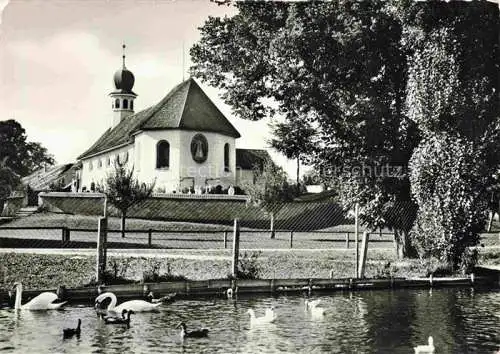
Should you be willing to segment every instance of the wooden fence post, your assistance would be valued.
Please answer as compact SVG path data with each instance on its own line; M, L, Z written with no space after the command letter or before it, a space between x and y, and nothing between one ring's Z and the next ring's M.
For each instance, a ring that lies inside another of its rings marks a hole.
M226 231L224 231L223 241L224 247L225 250L227 247L227 242L228 232Z
M291 231L290 234L290 248L293 248L293 231Z
M349 232L347 232L346 235L346 249L349 249L349 244L350 240L349 239Z
M62 243L65 244L65 243L70 241L70 229L66 227L63 227L62 230Z
M152 229L149 229L148 232L148 246L151 247L152 245Z
M363 279L364 275L365 267L367 254L367 250L369 237L369 233L365 231L364 233L363 231L363 237L362 241L361 254L358 277Z
M96 275L96 282L101 285L104 281L104 277L106 265L106 251L107 221L107 217L99 217L98 222L97 248L97 252Z
M233 241L233 250L232 271L232 277L237 278L238 267L239 247L240 230L239 219L234 219Z
M355 205L355 236L354 234L355 240L355 276L358 277L359 270L358 266L359 258L358 236L359 232L359 222L358 218L359 214L359 205L357 202Z

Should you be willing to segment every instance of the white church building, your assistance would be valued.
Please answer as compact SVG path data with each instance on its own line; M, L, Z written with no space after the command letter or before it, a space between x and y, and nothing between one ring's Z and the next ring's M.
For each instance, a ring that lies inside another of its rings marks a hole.
M125 56L123 56L123 67L114 74L114 82L115 90L110 93L113 118L111 127L105 131L97 141L78 157L81 167L78 183L78 191L93 190L104 185L107 175L113 172L116 159L128 168L134 168L136 178L142 183L149 183L155 180L156 192L170 193L181 192L187 189L196 191L214 188L228 188L252 180L252 166L260 163L269 156L266 150L236 149L235 142L241 135L209 98L193 78L188 79L175 87L157 104L135 113L134 106L137 95L133 90L135 79L133 73L125 67Z

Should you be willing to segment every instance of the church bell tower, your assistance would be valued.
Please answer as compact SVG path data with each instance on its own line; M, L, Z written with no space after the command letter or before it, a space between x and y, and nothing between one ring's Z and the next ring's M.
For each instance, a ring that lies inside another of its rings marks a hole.
M122 68L115 72L113 79L114 81L115 90L109 94L112 100L113 117L112 120L112 127L114 127L120 123L122 119L124 119L134 113L134 101L137 96L132 90L135 80L134 74L125 67L125 45L123 43Z

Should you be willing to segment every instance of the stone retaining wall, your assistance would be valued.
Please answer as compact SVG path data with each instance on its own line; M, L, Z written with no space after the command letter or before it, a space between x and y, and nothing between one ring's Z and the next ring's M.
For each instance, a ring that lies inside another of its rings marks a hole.
M232 225L234 218L240 218L242 227L269 228L269 216L259 208L247 204L245 196L211 195L156 195L131 208L128 213L129 217L158 220L210 223ZM316 230L347 223L343 212L337 204L326 201L324 202L294 202L288 203L277 213L275 227L279 229L302 230ZM73 214L94 215L103 215L104 196L99 193L59 193L41 193L42 207L50 211ZM118 216L119 212L112 206L108 204L108 215Z

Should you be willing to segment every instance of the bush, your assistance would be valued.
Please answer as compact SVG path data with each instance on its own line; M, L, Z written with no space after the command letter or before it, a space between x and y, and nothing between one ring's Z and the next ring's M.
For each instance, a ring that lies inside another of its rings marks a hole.
M104 284L121 284L134 283L135 281L126 278L126 274L130 267L132 259L130 258L112 258L108 260L106 270L104 276Z
M161 194L166 193L166 188L162 187L158 187L155 189L155 193Z
M258 263L258 259L262 253L261 251L257 252L253 252L249 253L245 252L240 256L238 264L237 277L239 279L259 279L259 277L261 272L261 268ZM228 278L233 279L232 275L229 275Z
M398 271L397 267L391 264L391 262L386 262L383 266L379 267L377 267L375 274L375 278L390 278L395 276Z
M460 257L459 268L462 273L465 274L471 273L478 262L479 254L477 248L466 248L465 250Z
M167 263L167 272L162 275L160 273L162 263L160 260L153 258L147 258L145 266L147 270L143 271L142 282L146 283L147 282L161 282L174 281L187 280L186 276L180 275L172 274L170 269L170 265L171 264Z
M438 259L434 257L429 258L421 260L422 264L422 268L426 270L425 276L429 277L431 275L435 277L443 277L453 275L454 273L452 264L447 262L443 262Z

